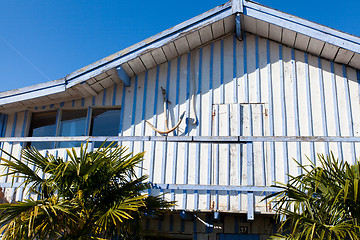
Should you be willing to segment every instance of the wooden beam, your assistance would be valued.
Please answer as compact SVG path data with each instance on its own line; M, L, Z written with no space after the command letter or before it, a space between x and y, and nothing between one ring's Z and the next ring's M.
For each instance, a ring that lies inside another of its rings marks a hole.
M119 78L124 84L124 86L129 87L130 85L130 78L124 69L120 66L119 66L116 68L117 74Z

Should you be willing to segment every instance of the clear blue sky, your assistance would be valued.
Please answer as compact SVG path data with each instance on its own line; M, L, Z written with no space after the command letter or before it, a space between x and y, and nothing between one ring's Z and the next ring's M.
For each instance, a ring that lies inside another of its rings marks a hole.
M32 85L61 78L74 71L142 40L226 2L219 0L146 1L86 0L67 0L55 1L35 0L29 1L19 0L1 1L0 6L0 91L4 91ZM258 0L261 4L346 32L360 36L359 12L360 8L360 1L350 0L345 1L321 0L286 1L282 0Z

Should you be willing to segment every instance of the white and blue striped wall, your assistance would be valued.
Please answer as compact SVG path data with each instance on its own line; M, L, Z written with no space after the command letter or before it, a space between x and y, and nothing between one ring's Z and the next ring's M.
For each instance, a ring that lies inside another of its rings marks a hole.
M11 113L5 118L0 115L0 124L6 122L4 137L26 136L32 112L54 109L76 109L106 106L121 106L119 136L156 136L155 131L149 127L145 120L151 123L160 130L164 130L164 108L161 87L165 89L169 100L168 109L169 127L175 125L181 114L185 111L185 117L177 131L168 135L185 136L326 136L345 137L360 136L359 71L351 67L334 63L286 46L248 33L241 42L234 35L230 34L133 77L129 88L119 83L109 86L96 96L53 104L37 106L26 111ZM231 143L204 143L145 141L121 142L133 152L146 151L142 169L139 170L139 174L147 174L153 184L183 184L203 186L196 189L153 190L153 193L164 192L166 197L177 201L176 209L190 209L232 211L248 211L248 201L252 201L253 197L249 192L230 190L225 186L269 186L275 181L285 182L288 178L287 173L296 174L301 173L292 158L305 163L316 158L316 153L327 153L332 150L336 156L351 162L360 156L360 143L346 142L251 142L239 144ZM14 154L18 154L23 144L17 143L5 142L2 148ZM266 212L270 209L264 202L258 203L262 198L259 191L255 196L255 211ZM60 149L48 151L64 156L64 151ZM223 187L207 189L210 185Z

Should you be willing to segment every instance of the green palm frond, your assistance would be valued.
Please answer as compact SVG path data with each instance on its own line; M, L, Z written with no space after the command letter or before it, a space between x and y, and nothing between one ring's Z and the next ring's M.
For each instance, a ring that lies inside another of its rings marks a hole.
M279 237L283 239L360 239L360 231L358 221L360 215L359 177L359 160L353 165L338 159L337 160L331 152L330 156L318 155L319 167L312 162L306 166L297 163L304 173L298 176L289 176L289 182L285 184L277 183L276 187L280 188L281 191L263 198L271 200L278 216L287 216L283 221L282 226L286 234L278 235L273 238Z
M144 157L144 153L127 153L127 149L119 146L115 143L107 144L103 143L101 147L94 151L89 151L87 143L82 145L79 151L73 148L66 150L69 157L68 161L50 154L43 155L34 148L25 149L22 153L22 161L10 156L9 160L3 159L1 165L10 169L5 176L21 177L30 190L38 194L39 200L27 200L13 204L0 204L0 220L2 239L107 239L114 235L132 238L139 235L139 223L144 212L156 213L159 209L171 207L173 203L165 201L162 196L148 196L144 193L150 186L146 181L147 175L137 177L135 170ZM39 176L47 176L43 179Z

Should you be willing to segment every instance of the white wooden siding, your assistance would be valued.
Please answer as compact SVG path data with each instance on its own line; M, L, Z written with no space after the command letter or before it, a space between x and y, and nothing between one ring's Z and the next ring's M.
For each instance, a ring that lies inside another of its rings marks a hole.
M156 136L155 132L144 122L147 120L160 130L164 129L164 109L161 91L161 87L166 89L169 101L168 108L169 127L173 126L178 120L181 114L186 111L185 117L178 129L169 135L189 136L360 136L359 73L351 67L331 62L248 33L241 42L232 34L188 52L194 42L206 42L222 33L213 30L218 26L214 24L189 36L166 46L154 56L150 54L129 62L127 68L137 74L131 77L131 86L124 89L122 83L108 75L104 76L107 81L93 83L92 88L96 88L95 84L99 84L99 93L95 95L51 105L44 102L38 103L26 113L19 112L8 115L5 137L22 136L28 134L22 124L27 123L31 112L44 111L51 109L73 109L107 106L121 106L123 115L119 136ZM308 158L314 160L316 153L327 153L329 148L335 155L351 162L360 155L360 143L315 142L317 143L299 142L253 143L254 169L248 168L247 144L223 144L150 141L152 142L121 142L133 152L146 151L143 164L144 170L139 170L139 174L147 174L151 183L210 185L248 185L250 181L257 186L270 186L274 180L282 182L287 180L287 174L298 174L299 170L292 160L294 158L305 163ZM176 209L191 209L233 211L247 211L247 201L246 192L228 192L225 187L223 191L189 190L161 190L170 199L177 201ZM290 32L282 33L282 41L292 46L301 46L311 52L319 49L313 40ZM3 148L17 156L22 145L18 143L5 142ZM258 203L263 196L255 196L255 210L264 212L269 210L265 203ZM268 28L277 28L259 21L257 31L266 32ZM61 148L49 152L65 157L65 153ZM173 51L179 51L185 53L175 59ZM330 50L326 53L326 45L322 51L322 55L333 54ZM226 27L227 21L220 21L221 25ZM254 170L253 178L247 174ZM193 125L196 116L198 123ZM4 178L0 181L11 181Z

